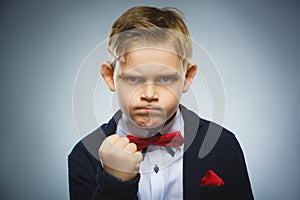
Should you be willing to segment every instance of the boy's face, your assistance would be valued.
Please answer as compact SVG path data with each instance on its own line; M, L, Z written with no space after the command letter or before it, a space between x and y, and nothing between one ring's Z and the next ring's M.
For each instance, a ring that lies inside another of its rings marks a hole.
M177 110L182 92L187 91L196 71L196 66L191 67L191 65L184 69L181 60L177 54L169 51L157 48L144 48L129 52L125 55L126 59L119 59L117 62L113 73L109 74L109 77L106 76L105 70L110 70L106 66L102 66L101 72L110 89L117 92L118 99L120 107L124 114L134 121L139 126L145 128L154 128L164 124L166 120L170 118Z

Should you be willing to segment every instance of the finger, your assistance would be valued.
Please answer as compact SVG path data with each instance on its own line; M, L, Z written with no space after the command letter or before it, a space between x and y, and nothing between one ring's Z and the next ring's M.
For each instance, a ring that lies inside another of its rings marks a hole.
M134 153L134 155L139 162L141 162L143 159L143 154L139 151L138 151Z
M114 146L122 149L128 144L129 144L129 139L127 137L124 137L117 139L115 143L114 142Z
M124 151L128 152L129 153L135 153L137 151L137 147L136 144L132 143L130 143L125 146Z
M99 149L99 154L101 154L106 151L106 150L111 148L116 141L120 138L120 136L116 134L114 134L110 136L105 139L102 143Z
M113 135L108 136L105 140L111 144L113 144L121 137L117 134L113 134Z

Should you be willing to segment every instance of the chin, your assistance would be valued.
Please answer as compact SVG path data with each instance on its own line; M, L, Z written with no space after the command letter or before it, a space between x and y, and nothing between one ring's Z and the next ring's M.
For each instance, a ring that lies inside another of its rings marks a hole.
M163 120L157 120L149 119L146 119L142 120L134 120L137 126L138 125L140 127L150 129L159 127L163 125L165 121Z

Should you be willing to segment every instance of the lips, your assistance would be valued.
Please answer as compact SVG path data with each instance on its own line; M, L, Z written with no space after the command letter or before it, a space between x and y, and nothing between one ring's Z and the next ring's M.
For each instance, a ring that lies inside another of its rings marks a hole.
M135 110L139 113L147 113L152 112L150 113L155 112L160 112L164 110L160 107L148 106L142 106L140 107L136 107Z
M141 109L150 110L164 110L160 107L156 106L139 106L141 107L136 107L137 110Z
M136 122L137 125L146 128L152 128L157 127L164 123L164 122L166 119L166 115L165 111L162 107L154 106L149 106L145 105L147 106L138 106L133 108L132 111L131 115L132 119Z

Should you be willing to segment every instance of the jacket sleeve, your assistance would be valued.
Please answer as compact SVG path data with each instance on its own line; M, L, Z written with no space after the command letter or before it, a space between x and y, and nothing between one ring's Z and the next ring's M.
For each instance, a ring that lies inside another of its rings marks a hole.
M76 145L71 153L68 158L69 182L69 192L71 200L87 200L91 199L96 200L115 200L124 199L133 200L137 199L138 183L141 175L139 175L131 181L122 182L105 172L102 168L101 163L97 159L93 158L91 154L85 149L83 145Z
M234 161L232 171L232 179L231 198L229 199L238 200L242 199L245 200L252 200L254 199L248 174L243 152L236 138L234 138L235 140L236 145Z
M94 200L103 199L115 200L124 199L137 200L138 184L140 178L140 174L132 180L124 182L118 180L104 171L101 166L101 165L98 166L97 175L97 187L94 193L93 198Z

